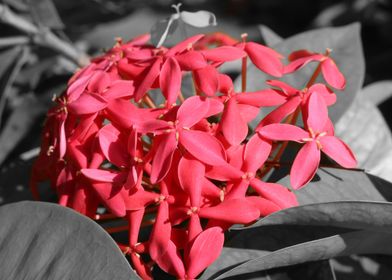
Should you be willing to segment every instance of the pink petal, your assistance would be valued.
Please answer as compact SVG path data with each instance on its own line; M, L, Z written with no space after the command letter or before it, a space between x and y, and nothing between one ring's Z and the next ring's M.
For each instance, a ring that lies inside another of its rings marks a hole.
M219 81L219 92L226 94L228 94L234 91L234 87L232 79L228 76L229 75L219 73L218 77Z
M247 123L243 120L239 111L237 105L235 98L230 98L228 102L226 103L226 107L223 113L220 124L223 134L230 145L234 146L238 145L246 138L248 131L248 127Z
M145 69L141 75L145 78L137 85L136 90L134 96L136 102L138 102L143 96L152 86L155 80L158 76L159 75L162 61L162 59L156 59L152 65L148 68Z
M203 230L200 220L199 216L197 215L190 215L189 219L188 228L188 233L187 240L186 244L183 245L187 246L189 242L190 243L195 240L195 239ZM185 248L188 249L189 251L189 248Z
M68 102L71 102L79 98L86 88L91 78L92 74L90 74L78 78L71 84L68 87L67 92Z
M126 146L126 139L120 135L120 131L111 124L109 124L100 129L98 133L98 137L101 150L106 158L107 159L118 167L122 167L129 166L130 162L130 159L127 153Z
M191 206L199 207L200 203L202 186L204 178L205 170L204 165L197 160L189 156L185 155L181 159L178 166L178 176L180 184L185 191L189 194L191 202Z
M250 43L246 43L245 49L249 56L251 60L255 65L259 69L266 73L276 77L281 77L283 73L283 65L281 61L283 56L272 49L262 45L252 42L248 42Z
M191 279L195 279L201 272L215 261L218 257L223 247L224 239L224 235L222 229L219 227L211 227L202 232L197 236L192 245L186 258L187 270L187 276Z
M119 98L127 97L131 97L134 93L134 83L133 81L119 80L115 80L111 85L107 91L103 92L103 96L108 100L111 100Z
M59 130L60 130L59 133L60 137L59 138L59 158L62 159L65 155L66 151L67 141L65 131L65 121L61 122Z
M298 58L294 60L288 65L284 67L284 74L288 74L296 71L300 69L309 63L315 61L320 61L325 58L323 57L325 56L318 54L314 54L312 55Z
M175 103L181 87L182 75L180 67L175 59L170 56L164 63L161 70L159 78L161 90L166 99L168 104L173 104Z
M155 151L150 178L151 182L154 184L162 180L167 174L170 168L174 152L177 147L177 143L175 131L170 133L164 134L155 138L155 141L157 141L157 147Z
M111 83L110 75L105 72L101 71L96 71L91 78L87 87L88 91L91 92L98 93L102 93Z
M202 195L205 197L213 198L213 197L217 198L220 196L221 192L220 188L218 187L209 180L206 178L204 178L203 182L202 191Z
M68 104L67 107L70 112L74 114L81 115L94 113L99 111L103 109L107 106L108 102L104 97L98 94L94 93L85 93L80 96L77 100Z
M170 49L168 51L166 54L166 56L171 56L181 52L187 49L206 35L202 34L198 34L196 35L195 35L186 39L174 46Z
M238 109L243 120L248 123L250 122L257 117L260 111L260 109L261 108L250 105L242 104L237 104Z
M207 60L211 60L217 62L224 62L236 60L246 56L246 53L242 50L236 47L228 46L223 46L215 48L209 49L202 51L203 54Z
M248 142L245 146L244 157L244 163L243 170L246 170L247 172L251 172L255 173L267 159L270 153L271 149L271 144L265 140L261 138L257 133L250 138Z
M167 250L160 256L160 258L155 260L161 269L172 275L177 275L175 276L179 279L184 279L185 275L185 268L181 258L181 256L179 252L174 244L170 239L169 241L166 246L167 246Z
M113 187L112 183L93 183L92 186L93 188L101 199L102 201L109 210L112 213L117 216L121 217L125 216L126 212L126 209L124 201L118 189L117 193L114 189L113 191Z
M274 87L281 89L285 94L289 96L297 94L299 90L282 81L278 80L267 80L266 83L271 86Z
M301 50L297 50L289 54L291 55L288 56L288 60L291 62L298 59L303 58L304 58L315 55L316 54L305 49L299 49Z
M357 166L357 162L355 156L351 150L344 142L337 138L333 136L325 136L320 138L320 142L322 146L321 150L340 165L346 168L354 168Z
M260 135L264 137L272 140L287 141L295 141L299 142L303 139L309 137L309 133L304 130L301 128L293 125L285 124L271 124L263 127L258 131Z
M159 194L151 192L148 192L141 189L137 190L136 190L131 194L126 194L124 195L124 199L127 211L133 211L141 209L143 209L148 205L155 202L155 199L159 197Z
M105 109L108 113L112 122L121 127L129 129L133 126L138 126L142 123L152 119L150 112L144 109L137 108L132 102L126 100L118 99L111 102L107 108Z
M177 114L177 118L179 122L179 125L184 127L191 128L195 124L205 117L209 109L209 101L204 98L197 96L193 96L186 99L184 103L180 105Z
M343 90L345 87L346 82L344 77L333 60L331 58L327 57L321 64L321 68L323 76L328 84L337 89Z
M83 175L89 179L95 182L104 182L111 183L124 181L125 177L125 173L120 173L112 171L107 170L95 169L89 169L85 168L80 170Z
M224 165L207 167L206 174L207 177L211 179L222 181L231 181L240 179L243 174L243 172L229 164Z
M253 206L257 207L260 212L260 217L264 217L268 215L277 211L281 210L281 208L274 203L269 200L262 198L258 196L248 196L246 198L249 203L253 204Z
M138 133L144 134L149 133L157 133L161 131L162 132L165 130L170 128L167 122L162 120L158 120L160 119L156 120L147 120L134 125L134 126Z
M319 94L323 97L325 102L327 106L330 106L336 103L336 94L332 91L325 85L323 84L317 83L310 87L308 91L310 95L314 93Z
M276 90L270 89L264 89L266 90L262 90L255 92L246 92L237 94L236 97L237 101L242 104L246 104L258 107L275 106L279 105L286 102L288 97L281 92Z
M295 96L291 98L286 102L268 114L259 124L256 128L256 131L260 130L261 127L271 124L275 123L279 123L286 117L295 111L301 103L301 99L299 96Z
M178 62L182 70L187 71L191 71L206 67L204 66L207 66L207 62L203 55L200 52L191 50L184 53L176 56L175 58Z
M328 111L327 106L322 96L317 94L312 94L309 98L308 108L307 115L308 113L307 120L307 127L312 129L315 132L323 132L323 130L325 126L328 119Z
M209 109L205 117L206 118L210 117L211 116L216 115L222 112L224 108L224 106L221 101L220 101L216 99L211 98L207 98L209 105Z
M213 96L218 90L219 85L218 72L215 67L211 66L212 65L207 65L206 67L193 71L194 75L194 78L197 88L202 92L209 96Z
M312 141L307 143L301 148L296 157L293 163L290 173L290 180L291 184L294 189L298 189L307 184L314 176L317 170L320 160L320 152L315 141Z
M201 208L199 212L199 216L203 218L212 219L223 221L234 224L246 224L255 221L259 217L260 213L258 209L251 204L247 203L246 199L235 198L225 200L221 203L215 206L206 208Z
M162 202L159 206L158 212L154 226L152 231L150 237L149 253L152 260L158 264L160 268L169 273L175 275L179 278L183 278L185 273L185 269L183 264L179 253L174 243L170 240L171 230L171 225L169 221L169 211L167 202Z
M266 182L256 179L252 179L250 184L261 196L267 199L277 205L282 209L290 207L297 206L298 202L295 194L285 187L279 184Z
M220 142L216 138L205 132L193 130L181 130L179 141L185 148L189 152L196 158L201 161L209 165L222 165L226 164L226 155L224 150Z

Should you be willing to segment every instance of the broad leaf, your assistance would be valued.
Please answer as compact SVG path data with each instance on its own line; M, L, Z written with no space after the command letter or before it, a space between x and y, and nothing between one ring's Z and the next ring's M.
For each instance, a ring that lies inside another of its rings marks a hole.
M281 249L276 251L246 262L235 267L222 274L214 279L225 279L229 277L280 267L282 267L312 261L323 260L339 256L345 256L353 254L392 254L392 248L384 245L392 243L392 234L362 230L339 234L324 238L299 244Z
M342 201L340 202L332 202L312 204L289 208L274 213L260 220L256 223L248 228L263 226L280 225L301 225L337 227L356 229L365 229L370 228L374 231L392 232L392 203L382 202L348 201Z
M322 202L354 200L388 201L392 201L392 187L391 183L384 181L373 176L360 171L355 171L331 168L319 168L314 179L305 187L295 192L300 204L318 203ZM287 176L278 182L281 184L287 186L289 185L289 176ZM374 179L378 181L378 184L373 183Z
M113 240L99 225L70 209L53 204L40 202L26 202L5 205L0 208L0 220L1 224L0 231L0 265L1 275L3 279L97 279L139 279L133 271L130 266Z
M349 145L358 160L358 165L370 173L381 177L392 182L392 141L391 132L387 124L379 110L375 104L383 100L387 96L383 96L384 93L388 93L388 84L380 85L380 87L374 87L370 86L363 89L351 106L337 123L335 127L335 134Z

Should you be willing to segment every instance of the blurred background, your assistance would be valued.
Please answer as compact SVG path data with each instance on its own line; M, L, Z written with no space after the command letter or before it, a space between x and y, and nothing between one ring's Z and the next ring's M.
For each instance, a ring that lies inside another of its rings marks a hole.
M170 7L179 1L161 0L66 0L0 0L0 7L0 204L32 198L27 186L32 163L40 145L40 135L46 112L52 104L52 96L61 94L74 71L88 63L88 58L97 55L114 45L116 37L122 37L125 41L137 35L149 32L154 23L171 15L175 11ZM226 0L183 0L181 9L186 11L209 10L216 15L218 25L201 32L221 31L239 39L241 34L245 32L249 34L249 40L263 42L261 29L266 26L281 37L286 38L303 31L323 27L344 25L354 22L360 22L366 65L365 85L383 81L383 93L377 104L390 128L392 124L391 106L392 80L392 0L347 0L343 1L329 0ZM359 278L345 278L348 279L375 279L369 271L380 269L380 263L390 263L389 259L382 258L377 260L365 258L357 259L348 258L334 264L341 271L339 279L345 279L344 271L356 270L365 271ZM54 194L47 191L47 199L53 199Z

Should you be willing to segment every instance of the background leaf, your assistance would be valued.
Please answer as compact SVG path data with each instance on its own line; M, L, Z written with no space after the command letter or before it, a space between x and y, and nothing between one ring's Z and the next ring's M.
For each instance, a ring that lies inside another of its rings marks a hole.
M385 120L376 105L386 99L392 92L392 87L391 82L385 82L377 85L370 85L364 88L358 95L356 99L336 124L335 129L335 134L347 143L353 151L358 161L358 165L370 173L381 177L392 182L392 141L391 132Z
M96 223L70 209L53 204L41 202L19 202L0 207L0 262L1 278L6 279L95 279L139 279L133 271L112 238Z

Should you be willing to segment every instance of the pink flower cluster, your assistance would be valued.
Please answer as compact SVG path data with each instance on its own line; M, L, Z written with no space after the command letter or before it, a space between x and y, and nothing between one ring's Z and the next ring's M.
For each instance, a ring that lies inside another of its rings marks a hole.
M58 193L59 203L94 218L99 206L104 206L111 215L124 218L128 222L129 244L120 246L130 257L133 267L143 279L151 279L151 265L156 264L163 270L180 279L194 279L219 256L224 242L224 231L234 224L249 224L266 215L298 204L295 195L287 188L278 184L262 181L272 156L289 140L304 144L291 167L291 184L294 189L300 188L312 179L319 165L321 151L344 167L355 167L356 161L348 146L334 136L332 124L328 117L327 107L335 103L336 97L331 88L344 89L345 79L330 56L301 50L291 54L287 65L282 64L283 56L272 49L254 42L238 42L220 34L211 36L197 35L189 38L171 48L156 48L148 44L149 36L141 36L127 43L119 42L103 56L93 59L90 65L78 71L70 80L66 91L56 99L56 106L49 111L44 129L41 153L34 165L31 183L33 192L38 195L37 183L48 179ZM327 84L314 83L315 76L305 89L297 89L278 80L269 80L265 89L253 92L235 92L231 77L220 72L220 66L228 61L241 60L245 67L249 60L263 72L278 77L294 72L312 61L318 63L318 72L322 74ZM253 132L247 126L258 114L261 108L270 106L277 107L262 120ZM192 77L195 95L185 99L181 92L183 78L187 75ZM148 222L151 228L148 240L140 241L139 230ZM165 102L159 106L152 101L157 94L162 94ZM302 115L304 127L295 126L298 114ZM209 49L211 42L219 45Z

